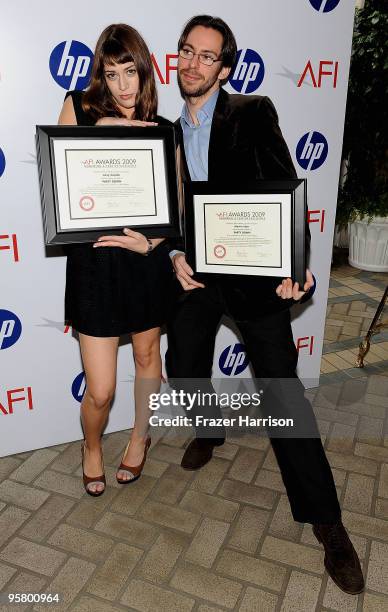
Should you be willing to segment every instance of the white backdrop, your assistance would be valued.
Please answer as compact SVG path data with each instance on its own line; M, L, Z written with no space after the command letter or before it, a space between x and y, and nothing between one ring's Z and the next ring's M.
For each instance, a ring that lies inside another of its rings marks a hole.
M308 177L310 227L312 236L311 268L316 279L316 290L309 307L294 309L294 337L299 350L299 373L308 387L318 383L329 277L354 12L354 0L241 0L237 3L218 0L197 1L153 0L142 6L120 0L110 5L101 0L90 3L68 0L65 6L46 0L35 3L20 0L16 2L1 2L0 45L0 374L0 456L82 438L79 417L79 400L84 389L78 342L64 326L63 311L65 257L56 251L44 248L34 138L36 124L55 124L67 89L72 81L78 89L84 87L82 77L89 63L85 49L76 42L70 45L64 75L59 75L58 57L64 59L61 43L77 41L93 51L98 35L109 23L126 22L139 29L154 54L160 100L159 113L173 120L180 114L182 103L176 83L176 44L184 22L194 14L207 13L220 16L230 24L235 34L241 54L233 83L226 86L227 91L268 95L277 107L281 127L300 177ZM107 432L131 427L133 417L132 384L134 370L131 347L128 343L120 347L117 390ZM247 376L250 372L238 341L230 329L222 326L217 338L214 365L214 377ZM163 336L162 351L166 350L166 340Z

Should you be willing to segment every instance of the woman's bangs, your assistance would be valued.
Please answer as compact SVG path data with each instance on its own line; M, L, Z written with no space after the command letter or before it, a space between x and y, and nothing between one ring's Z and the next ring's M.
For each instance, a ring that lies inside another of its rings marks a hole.
M106 41L102 50L103 59L104 65L122 64L134 61L132 53L119 42L113 39Z

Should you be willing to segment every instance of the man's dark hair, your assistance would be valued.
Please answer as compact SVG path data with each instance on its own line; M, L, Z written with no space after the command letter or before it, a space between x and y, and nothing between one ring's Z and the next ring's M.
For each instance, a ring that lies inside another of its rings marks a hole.
M198 26L202 26L207 28L211 28L219 32L223 36L222 53L221 51L222 66L232 68L235 62L237 53L237 44L233 33L227 24L221 18L208 15L199 15L190 19L186 24L178 42L178 51L183 47L191 30Z

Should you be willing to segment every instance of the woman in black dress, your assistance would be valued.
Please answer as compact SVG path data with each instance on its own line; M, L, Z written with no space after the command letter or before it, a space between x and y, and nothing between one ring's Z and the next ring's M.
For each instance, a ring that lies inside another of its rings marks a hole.
M150 442L147 434L149 393L159 391L161 376L160 327L166 320L171 292L172 269L167 248L162 238L149 240L141 233L124 228L122 236L103 236L94 244L84 244L68 247L65 305L65 318L79 334L81 353L86 375L87 387L81 406L81 416L85 439L82 448L85 490L92 495L99 495L106 489L101 446L101 437L115 389L119 337L123 334L131 334L135 366L135 422L131 437L116 475L117 481L123 484L131 482L140 476ZM157 114L157 96L153 68L150 53L144 41L136 30L124 23L107 27L100 36L96 46L90 85L86 92L74 91L67 94L59 119L59 124L146 126L170 124Z

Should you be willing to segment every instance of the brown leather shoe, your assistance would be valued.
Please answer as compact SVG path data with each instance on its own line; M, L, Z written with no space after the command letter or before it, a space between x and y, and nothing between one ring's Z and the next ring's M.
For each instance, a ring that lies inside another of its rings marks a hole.
M83 477L83 482L85 490L89 495L96 497L101 495L104 493L106 486L106 481L104 472L101 476L94 477L90 477L85 474L84 469L84 458L85 452L86 442L83 442L81 446L82 465ZM95 484L101 484L105 487L101 490L94 490L89 487ZM104 467L102 455L101 454L102 465L104 471Z
M224 438L194 438L189 444L186 449L181 461L181 468L188 470L198 470L211 460L213 452L214 446L221 446L225 440Z
M119 484L125 484L132 483L138 479L141 475L146 459L148 450L150 446L152 438L148 437L145 444L144 452L142 462L136 466L132 466L126 465L122 460L116 474L116 479ZM128 473L129 477L128 479L122 479L117 476L119 471L123 471ZM125 450L123 457L125 457L127 451L130 443L129 441Z
M317 524L313 525L313 532L319 542L323 544L325 551L324 563L327 571L335 583L340 589L349 594L359 594L364 590L365 584L358 556L350 539L341 521L334 524Z

